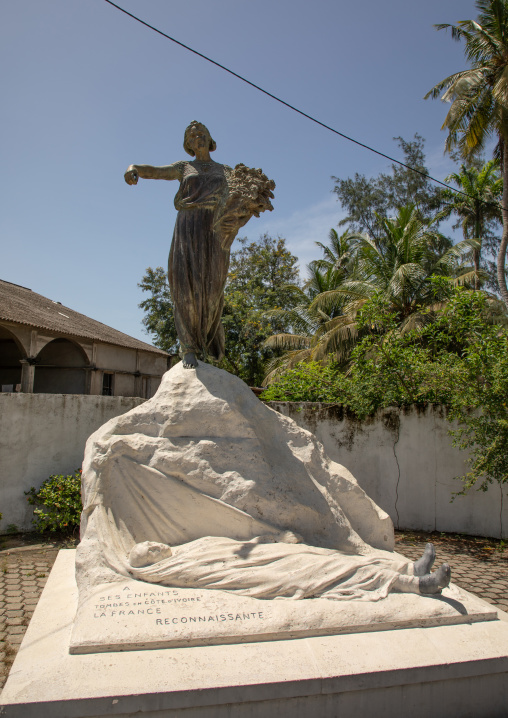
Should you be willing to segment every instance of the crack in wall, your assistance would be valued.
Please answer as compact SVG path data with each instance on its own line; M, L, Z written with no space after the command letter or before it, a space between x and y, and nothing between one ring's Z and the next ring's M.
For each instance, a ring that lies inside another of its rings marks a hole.
M500 492L501 496L500 505L500 540L504 539L503 538L503 500L504 502L503 486L504 485L500 484Z
M433 419L433 428L432 435L433 439L434 455L434 483L433 481L434 489L434 531L437 531L437 503L438 483L440 483L438 480L438 454L436 442L437 431L436 418L436 414L435 410L432 411Z
M397 466L398 473L395 490L395 502L394 509L396 514L397 520L397 528L400 528L400 519L398 510L399 492L399 485L401 476L400 467L396 451L396 446L400 439L400 416L399 414L397 424L397 437L393 444L393 452L394 456Z

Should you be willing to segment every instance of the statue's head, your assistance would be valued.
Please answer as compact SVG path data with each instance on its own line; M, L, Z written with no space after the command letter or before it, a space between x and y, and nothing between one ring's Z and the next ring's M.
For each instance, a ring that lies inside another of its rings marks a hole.
M184 137L184 141L183 146L185 151L191 156L195 156L195 153L189 143L193 135L197 132L205 132L209 139L209 144L208 148L210 152L214 151L216 148L216 142L212 139L209 131L205 125L196 121L192 121L188 126L185 131Z
M129 556L129 562L132 567L139 568L151 565L171 556L172 554L171 548L168 545L161 543L147 541L136 544L132 549Z

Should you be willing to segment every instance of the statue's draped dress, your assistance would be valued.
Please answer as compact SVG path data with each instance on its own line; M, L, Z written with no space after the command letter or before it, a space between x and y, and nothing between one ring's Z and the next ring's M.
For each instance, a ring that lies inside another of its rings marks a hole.
M224 333L221 321L224 299L223 294L229 266L229 251L222 248L220 239L214 229L218 210L223 205L228 189L225 166L214 162L190 162L182 161L172 165L179 171L180 187L174 202L178 213L169 258L168 277L174 308L175 324L182 351L207 354L218 360L224 355Z

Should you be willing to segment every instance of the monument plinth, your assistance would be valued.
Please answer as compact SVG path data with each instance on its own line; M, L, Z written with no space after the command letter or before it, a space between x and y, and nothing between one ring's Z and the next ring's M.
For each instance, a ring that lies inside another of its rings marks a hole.
M235 644L164 648L69 655L69 647L77 602L77 589L74 577L75 550L60 551L1 695L0 716L7 718L125 718L133 715L168 718L306 718L310 716L352 718L417 718L488 718L505 716L508 703L508 615L498 612L499 620L459 625L404 628L390 630ZM401 598L419 598L412 594Z
M77 575L80 598L69 650L75 653L278 640L306 636L462 623L495 619L496 611L453 586L434 597L396 591L399 574L411 581L412 563L393 551L393 528L389 517L370 500L345 468L329 460L314 436L260 402L240 379L201 361L191 372L180 364L167 372L155 397L103 426L88 441L83 468L84 506L82 540L77 552ZM145 542L172 547L169 555L141 567L130 564L131 550Z
M355 601L332 602L326 599L309 599L301 601L261 600L215 590L177 589L148 585L137 580L104 585L81 606L74 621L70 644L70 653L75 654L213 645L295 639L305 637L391 630L405 628L466 624L497 619L497 609L452 585L438 597L423 597L412 594L391 594L379 602Z

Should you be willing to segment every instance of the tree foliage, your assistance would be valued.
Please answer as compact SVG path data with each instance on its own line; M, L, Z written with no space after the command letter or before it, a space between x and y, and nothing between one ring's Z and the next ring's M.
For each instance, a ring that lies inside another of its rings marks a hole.
M340 235L333 228L329 234L329 243L325 245L320 242L315 243L323 252L323 257L310 263L307 267L308 276L303 288L292 287L295 303L289 308L284 307L270 310L267 314L273 321L284 327L283 332L269 336L264 345L278 352L267 364L268 373L265 381L269 381L284 369L292 367L298 362L312 360L320 350L320 346L328 333L340 330L335 325L343 321L345 299L337 299L326 312L315 306L315 300L324 293L333 291L342 285L351 274L355 261L354 252L355 246L351 239L351 234L348 230Z
M497 260L497 277L500 295L508 308L508 290L506 282L505 263L508 244L508 12L508 0L475 0L479 15L476 21L470 20L459 21L456 25L444 24L435 25L438 30L449 29L454 40L464 41L464 53L470 67L447 77L433 87L426 97L438 98L442 94L441 100L452 103L442 127L448 130L446 150L458 149L464 158L482 150L490 137L497 138L497 155L500 159L503 182L502 210L503 230Z
M417 207L422 217L430 217L436 214L441 205L441 190L425 177L428 172L425 163L424 138L416 132L413 140L407 141L400 137L394 138L403 152L403 162L417 172L393 163L391 174L382 173L377 176L368 179L363 175L356 173L354 178L341 179L337 177L331 177L335 182L334 190L343 208L347 211L348 215L340 224L346 224L357 233L368 233L373 239L377 239L384 233L379 219L395 213L402 207L410 204Z
M267 381L272 381L282 368L293 366L298 361L346 361L363 332L356 318L365 303L376 296L382 296L397 319L397 330L403 332L429 321L427 308L439 300L431 281L433 274L453 277L456 282L467 282L474 278L471 268L461 264L461 257L479 246L474 240L468 239L454 245L435 228L440 217L425 219L416 207L409 205L399 209L396 218L377 217L379 232L377 238L349 231L338 237L332 235L329 246L320 245L325 254L324 258L311 264L309 279L298 306L290 311L277 312L293 328L292 332L272 336L267 341L268 345L285 351L284 356L270 363Z
M460 194L447 188L443 190L443 216L457 215L458 220L453 228L461 227L464 239L475 239L479 246L473 252L473 265L476 273L475 287L480 288L481 270L488 282L489 289L497 290L497 280L487 257L497 254L500 241L496 235L496 230L502 221L501 210L499 202L502 195L503 182L499 175L499 161L492 160L480 166L461 164L460 170L446 177L446 182L454 182L460 191Z
M144 276L138 286L150 295L140 303L139 307L144 310L145 315L142 321L146 331L154 345L171 354L177 353L178 347L178 342L173 312L173 307L166 272L161 266L154 268L148 267Z
M291 308L297 303L298 281L297 258L290 253L283 238L274 239L265 234L256 242L249 242L246 238L237 240L240 247L232 253L227 283L225 289L225 301L223 315L223 323L225 331L225 357L220 364L221 367L239 376L251 386L260 385L264 374L264 363L274 355L274 350L263 346L268 335L286 329L281 318L264 316L269 309ZM148 268L139 286L150 295L139 305L145 312L143 323L155 345L171 353L178 352L178 342L174 322L172 301L165 271L161 266L154 269Z
M287 326L279 316L268 316L267 311L294 307L297 301L298 281L297 258L290 253L283 238L274 239L264 234L258 242L250 242L246 239L239 239L240 248L232 254L228 279L225 290L225 303L223 320L226 336L226 357L224 361L224 368L231 370L252 386L260 386L264 375L264 364L274 353L272 349L264 346L267 337L275 331L283 331Z

